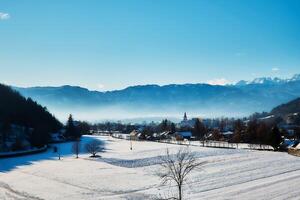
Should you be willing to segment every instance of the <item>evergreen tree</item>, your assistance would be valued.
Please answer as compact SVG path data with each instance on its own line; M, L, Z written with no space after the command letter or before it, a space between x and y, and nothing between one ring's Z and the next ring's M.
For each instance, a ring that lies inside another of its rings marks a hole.
M280 132L277 126L274 126L271 131L270 134L269 144L276 150L278 150L279 146L282 141L281 133Z
M162 120L162 121L159 126L160 128L160 132L168 131L168 121L169 120L166 119Z
M89 134L90 129L91 125L87 122L83 121L79 121L77 127L79 128L77 128L78 130L80 135ZM117 127L117 130L121 130L121 128L119 127Z
M172 134L176 132L176 127L174 123L171 123L171 127L170 131Z
M74 123L74 121L72 116L70 113L66 126L66 131L65 133L67 138L72 139L72 140L76 139L80 137L79 132L76 127Z

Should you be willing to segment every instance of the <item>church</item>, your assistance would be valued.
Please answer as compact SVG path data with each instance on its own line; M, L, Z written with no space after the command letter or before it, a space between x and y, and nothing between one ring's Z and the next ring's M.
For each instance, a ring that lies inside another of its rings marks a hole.
M191 119L188 119L186 112L185 111L183 118L183 119L179 124L180 127L185 127L192 128L194 126L195 122L195 118Z

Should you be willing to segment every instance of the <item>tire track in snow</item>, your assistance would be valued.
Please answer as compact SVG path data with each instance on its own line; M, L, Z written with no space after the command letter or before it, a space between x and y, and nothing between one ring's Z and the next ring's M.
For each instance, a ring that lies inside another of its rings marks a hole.
M295 169L297 170L291 170L277 174L272 175L259 178L253 179L252 180L237 182L239 183L230 184L223 186L213 188L200 191L197 193L203 193L212 191L226 188L236 186L242 184L248 183L260 180L267 179L282 175L294 172L299 171L299 174L300 174L300 169ZM298 175L294 176L298 178L300 178L300 175ZM198 182L194 182L192 183L196 183Z
M293 165L292 170L291 169L287 171L286 166L277 162L276 160L266 163L263 160L258 163L254 163L256 165L248 164L242 167L240 166L224 170L217 173L211 174L206 175L206 174L202 175L198 180L201 179L206 180L205 183L201 183L201 181L193 181L193 183L198 183L197 185L201 188L202 186L202 188L208 185L212 186L213 185L223 184L221 183L224 182L224 178L228 180L233 180L237 183L241 183L261 178L278 175L283 173L287 173L292 171L294 170L299 170L298 165L299 167L298 162ZM270 171L267 171L270 173L266 175L266 171L263 170L264 169L268 169L266 168L270 165L274 167L276 162L278 165ZM244 177L241 181L240 177ZM249 176L251 176L250 179L249 180ZM254 176L255 177L251 179L252 176L253 177Z
M281 176L287 174L294 173L298 171L300 171L300 169L296 170L293 170L279 174L274 175L249 181L244 182L242 183L238 183L208 190L204 191L201 191L200 194L202 194L208 192L214 192L213 195L207 194L205 198L212 199L216 199L220 198L219 194L223 195L222 196L221 199L224 198L224 195L232 197L236 197L233 199L240 199L241 194L249 193L251 194L255 194L254 190L255 192L255 190L282 184L291 180L292 179L300 179L300 177L299 173L296 173L296 175L293 175L281 177L277 177L277 176ZM269 193L267 199L273 199L271 194L273 194L273 197L277 198L279 194L277 193ZM284 194L280 194L280 196L284 196L286 200L286 192L282 193ZM247 187L247 184L250 184L259 181L259 182L254 184ZM244 189L233 188L238 185L240 186L238 187L244 187L242 188ZM231 188L236 191L234 191L224 188ZM300 191L294 191L298 193L299 195ZM219 192L214 190L222 190ZM263 193L255 193L257 194L261 194ZM261 199L263 198L259 198L257 199Z
M25 192L21 192L11 188L9 185L3 182L0 182L0 188L1 188L9 192L10 195L10 193L13 194L12 197L18 199L22 198L26 199L37 200L43 200L42 198L36 197L29 194ZM14 197L13 196L14 195L20 196L18 198Z
M87 190L87 191L96 193L103 194L103 192L107 192L109 194L107 191L100 190L96 189L93 189L79 185L74 184L66 181L63 181L57 178L51 178L43 176L30 173L22 171L19 172L27 175L29 175L34 176L39 178L43 178L44 179L49 180L63 184L78 188L80 189Z

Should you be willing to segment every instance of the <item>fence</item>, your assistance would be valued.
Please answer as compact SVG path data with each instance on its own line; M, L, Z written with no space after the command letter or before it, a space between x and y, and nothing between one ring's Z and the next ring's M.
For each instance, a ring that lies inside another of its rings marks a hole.
M239 143L231 143L224 141L215 141L211 140L199 141L189 140L185 139L185 140L166 139L164 140L155 140L151 142L156 142L173 144L184 145L199 146L204 147L219 148L238 149L242 149L261 150L274 150L272 149L274 148L269 145L259 144ZM97 135L110 136L120 139L130 140L130 136L129 134L115 133L111 134L103 133L97 133Z
M207 147L220 148L239 149L244 149L263 150L273 150L273 148L272 147L268 145L258 144L238 143L231 143L224 141L215 141L211 140L201 141L195 141L185 140L181 141L171 140L161 140L157 142L160 142L173 144L186 145L196 146Z

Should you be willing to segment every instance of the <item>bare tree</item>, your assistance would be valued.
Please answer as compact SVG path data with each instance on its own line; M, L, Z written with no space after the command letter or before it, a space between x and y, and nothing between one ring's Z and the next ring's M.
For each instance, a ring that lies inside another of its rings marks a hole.
M73 143L72 147L72 151L75 155L76 153L76 158L80 157L79 156L80 151L81 147L80 140L78 139Z
M85 149L88 153L92 154L92 157L96 157L96 155L99 151L100 153L102 149L102 142L98 140L92 140L92 141L88 143L85 145Z
M198 168L202 165L206 163L204 162L200 162L196 159L194 154L186 147L181 149L174 155L170 155L169 151L167 148L166 156L162 156L161 159L162 163L161 161L162 171L158 173L160 174L159 175L162 180L162 184L165 184L169 182L175 182L177 186L178 192L178 197L176 198L172 198L175 199L182 200L183 192L182 188L184 183L187 179L187 177L194 169Z

